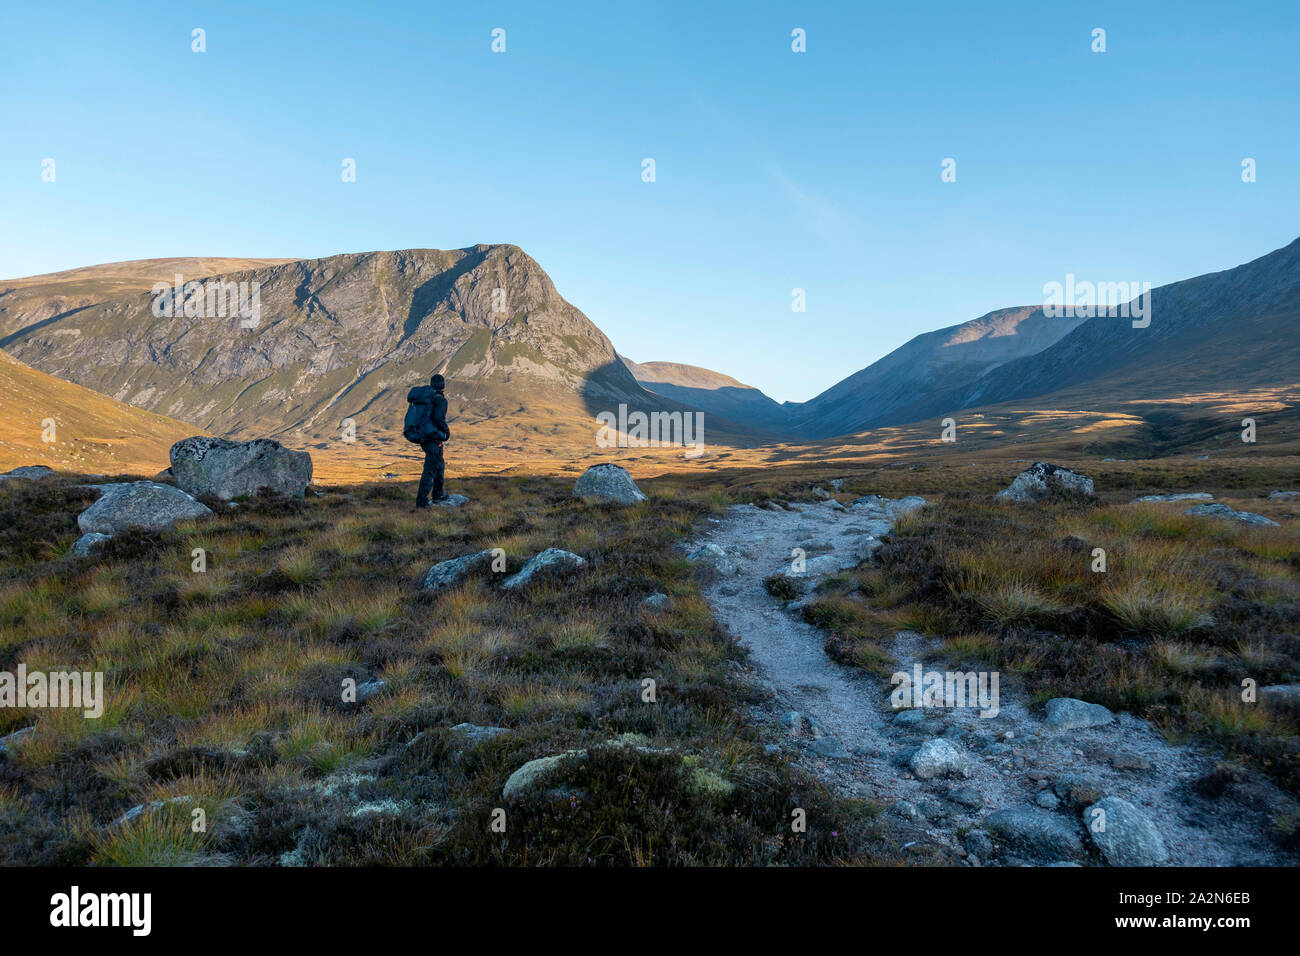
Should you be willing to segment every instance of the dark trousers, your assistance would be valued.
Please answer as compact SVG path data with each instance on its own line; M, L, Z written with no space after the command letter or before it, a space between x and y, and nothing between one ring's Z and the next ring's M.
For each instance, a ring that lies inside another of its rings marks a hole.
M431 493L434 500L444 496L444 484L445 464L442 443L431 442L421 446L426 454L417 493L417 505L427 504Z

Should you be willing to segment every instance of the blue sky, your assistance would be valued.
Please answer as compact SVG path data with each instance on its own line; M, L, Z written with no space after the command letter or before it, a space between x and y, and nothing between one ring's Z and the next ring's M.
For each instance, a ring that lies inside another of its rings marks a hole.
M805 400L918 334L999 308L1042 301L1042 286L1071 272L1082 279L1167 282L1240 264L1300 236L1300 3L1216 3L441 3L415 3L169 3L10 5L0 37L0 276L11 277L121 259L189 255L317 257L342 252L511 241L539 260L561 291L633 359L681 361L726 371L782 400ZM191 53L192 28L206 30L207 53ZM1240 181L1244 157L1257 160L1258 182ZM506 29L506 53L491 53L491 30ZM357 182L340 181L342 159L356 159ZM807 312L791 312L792 289L806 289ZM941 162L956 159L957 182L941 183ZM793 28L806 30L807 53L791 52ZM1095 27L1106 29L1106 53L1090 51ZM45 157L56 160L56 182L40 181ZM656 160L656 182L641 181L644 157Z

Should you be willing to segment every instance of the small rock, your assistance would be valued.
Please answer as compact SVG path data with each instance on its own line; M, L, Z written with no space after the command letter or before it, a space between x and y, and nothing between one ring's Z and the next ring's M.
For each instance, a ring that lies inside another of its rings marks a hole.
M512 729L501 727L476 725L468 723L460 723L450 728L451 732L463 738L469 746L476 746L502 735L507 735L513 733Z
M1051 790L1043 789L1035 796L1035 803L1040 807L1050 810L1056 809L1060 805L1060 800Z
M1149 502L1169 502L1189 500L1195 500L1206 501L1213 500L1213 495L1209 493L1199 492L1197 493L1182 493L1146 495L1134 499L1134 503Z
M1279 527L1278 523L1259 514L1243 511L1238 511L1220 503L1208 505L1200 505L1187 509L1184 513L1189 515L1214 517L1253 525Z
M948 794L948 799L962 806L978 810L985 804L981 795L972 787L964 786L951 790Z
M808 745L808 749L821 756L838 760L849 759L850 755L838 738L832 735L825 735L815 739Z
M921 745L910 759L908 765L918 779L925 780L937 777L957 774L966 775L968 771L968 758L958 746L943 738L935 738Z
M528 587L536 577L571 573L586 566L587 562L580 556L558 548L548 548L529 560L522 569L502 582L502 588L506 590L519 590Z
M0 739L0 754L5 754L14 747L25 737L32 732L34 726L26 726Z
M1095 497L1093 481L1082 475L1064 468L1043 462L1037 462L1016 477L1008 487L995 495L995 500L1019 502L1034 502L1056 497L1082 497L1090 499Z
M470 499L464 495L459 493L447 495L441 498L432 500L430 504L435 507L448 508L456 508L461 507L468 503Z
M980 829L972 829L965 835L964 842L965 847L971 854L976 854L983 859L989 858L993 852L993 841L985 831Z
M1118 752L1111 757L1111 765L1117 770L1136 771L1143 771L1151 768L1151 763L1149 759L1138 754L1126 752Z
M375 679L370 679L357 686L356 691L356 703L363 703L383 691L387 685L383 680Z
M1032 806L1016 806L998 810L984 819L984 826L994 835L1013 848L1040 859L1077 858L1083 856L1083 845L1074 827L1061 817Z
M1282 491L1278 490L1270 493L1268 498L1272 500L1287 500L1300 498L1300 491Z
M621 466L611 463L604 463L590 467L574 484L573 495L591 502L624 505L631 505L648 500L647 496L639 490L627 470Z
M1050 729L1057 731L1066 731L1101 726L1111 723L1115 717L1110 710L1102 706L1071 698L1057 698L1048 701L1046 705L1047 714L1045 724Z
M642 605L653 610L662 610L666 608L671 604L671 600L667 594L661 591L655 591L643 600Z
M688 555L687 560L721 576L729 576L735 574L737 570L736 564L719 545L710 542L702 545Z
M475 553L440 562L431 567L423 580L421 588L436 593L463 583L471 574L490 564L493 558L493 550L483 550Z
M1168 853L1159 831L1147 816L1132 804L1120 797L1108 796L1084 810L1084 823L1091 839L1108 863L1114 866L1150 866L1167 862Z
M111 535L94 532L90 532L81 536L73 545L71 549L72 554L79 557L88 557L99 546L111 539Z

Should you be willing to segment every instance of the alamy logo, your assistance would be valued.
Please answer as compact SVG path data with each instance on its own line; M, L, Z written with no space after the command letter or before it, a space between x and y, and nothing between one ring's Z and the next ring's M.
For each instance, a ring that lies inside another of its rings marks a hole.
M260 282L243 280L237 282L217 279L183 281L183 275L177 274L174 283L158 282L153 288L152 312L157 317L217 318L240 317L242 328L256 328L260 322Z
M1044 314L1049 318L1070 317L1089 318L1101 316L1132 318L1132 328L1147 328L1151 320L1151 282L1077 282L1073 273L1068 273L1064 284L1053 281L1043 285Z
M56 893L51 898L50 925L59 928L94 927L130 927L136 937L148 936L151 931L151 893L81 893L78 886L73 885L68 893Z
M628 412L627 404L620 404L617 412L599 412L595 418L601 426L597 432L596 443L599 448L612 448L669 447L680 446L690 449L684 454L690 459L704 454L704 412L653 412L648 415L640 411Z
M918 662L910 675L906 672L896 672L890 677L895 689L891 694L891 704L895 709L914 708L955 708L978 707L982 718L995 718L1000 711L999 694L999 672L955 672L925 671Z
M57 671L48 673L37 671L28 672L25 664L19 663L16 672L0 671L0 707L23 708L60 708L83 709L85 718L96 719L102 716L104 709L103 672L75 672Z

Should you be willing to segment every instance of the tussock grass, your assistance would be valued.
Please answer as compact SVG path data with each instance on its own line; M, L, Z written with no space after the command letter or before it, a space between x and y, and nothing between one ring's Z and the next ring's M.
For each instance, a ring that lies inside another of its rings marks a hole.
M569 482L523 476L463 482L470 506L415 515L408 510L413 488L386 483L336 491L300 503L255 499L160 535L130 534L89 562L67 556L82 498L62 490L0 489L0 511L14 490L23 492L12 508L46 508L46 533L37 546L0 552L0 668L16 663L101 669L111 689L105 717L93 722L65 711L3 712L0 729L35 725L21 747L0 763L0 863L58 862L70 865L162 865L295 862L324 865L414 864L692 864L872 861L886 845L870 826L766 752L742 716L734 672L742 649L719 633L679 544L703 519L745 495L683 477L642 484L654 500L625 510L575 501ZM504 548L509 572L549 545L576 551L589 561L583 573L516 593L500 591L501 575L487 571L433 598L418 587L433 562L484 549ZM485 824L507 777L526 760L575 748L592 748L570 802L535 796L510 804L511 838L497 840ZM471 748L448 729L459 722L509 727L513 733ZM361 704L343 701L346 680L382 679L384 688ZM176 799L127 826L109 825L134 804ZM809 808L814 833L784 837L793 806ZM604 742L625 733L644 734L643 750L604 748ZM640 603L655 589L672 595L671 607L651 614ZM206 832L191 831L191 810L201 805L209 818ZM643 678L656 681L658 703L642 701ZM193 549L206 552L207 571L192 571Z

